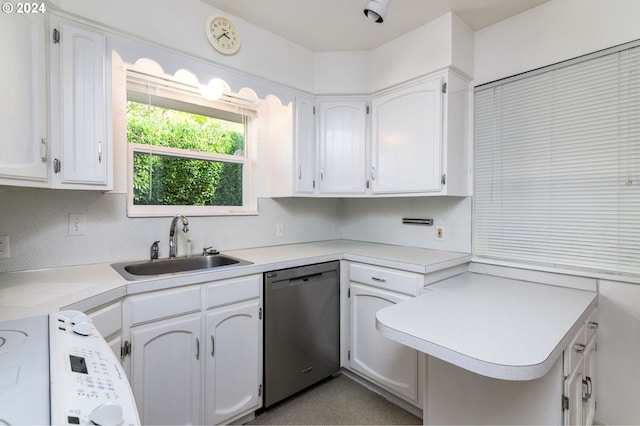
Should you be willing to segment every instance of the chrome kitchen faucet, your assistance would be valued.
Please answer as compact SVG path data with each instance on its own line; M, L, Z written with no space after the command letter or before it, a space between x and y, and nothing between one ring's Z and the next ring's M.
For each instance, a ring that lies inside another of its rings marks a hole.
M183 227L182 231L186 234L189 230L188 226L189 222L186 216L179 214L173 218L170 228L169 243L169 258L174 258L177 256L178 252L177 237L175 233L176 224L179 219L182 221Z

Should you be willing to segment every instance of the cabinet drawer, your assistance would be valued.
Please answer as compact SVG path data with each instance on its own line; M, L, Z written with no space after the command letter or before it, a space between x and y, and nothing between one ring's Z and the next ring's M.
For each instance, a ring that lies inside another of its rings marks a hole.
M130 302L131 326L146 322L184 314L199 311L201 306L201 299L200 286L189 287L152 293L147 295L140 295L131 297Z
M413 296L417 295L420 288L423 282L423 276L418 274L392 269L377 267L363 264L349 263L349 275L350 281L356 282L383 289Z
M569 376L575 369L579 365L581 360L583 359L586 347L585 334L585 326L583 325L576 334L565 350L564 353L564 375Z
M586 320L577 332L575 336L564 351L563 359L565 376L569 376L573 372L580 362L585 356L588 344L592 340L596 333L598 327L597 318L597 310L594 309Z
M217 281L206 286L206 309L212 308L251 299L258 298L260 295L261 275L258 275L244 277L231 279L227 280Z
M589 342L596 333L598 327L598 323L597 310L596 308L591 314L587 320L585 327L585 342Z
M95 328L99 331L101 335L107 339L114 334L121 332L122 326L122 302L117 302L102 308L88 314L92 321Z

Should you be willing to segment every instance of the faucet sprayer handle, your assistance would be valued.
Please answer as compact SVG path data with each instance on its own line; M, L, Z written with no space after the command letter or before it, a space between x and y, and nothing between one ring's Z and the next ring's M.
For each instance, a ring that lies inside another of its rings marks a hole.
M150 252L150 256L151 260L155 260L158 259L159 247L158 245L160 241L156 241L151 245Z
M212 255L216 255L220 252L212 247L205 247L204 249L203 247L203 251L202 255L205 256Z

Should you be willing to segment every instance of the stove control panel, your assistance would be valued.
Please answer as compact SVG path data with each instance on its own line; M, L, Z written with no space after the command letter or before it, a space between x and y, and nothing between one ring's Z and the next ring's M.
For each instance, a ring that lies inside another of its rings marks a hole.
M108 425L139 425L140 423L132 391L119 359L85 314L77 311L61 311L50 318L51 411L51 424Z

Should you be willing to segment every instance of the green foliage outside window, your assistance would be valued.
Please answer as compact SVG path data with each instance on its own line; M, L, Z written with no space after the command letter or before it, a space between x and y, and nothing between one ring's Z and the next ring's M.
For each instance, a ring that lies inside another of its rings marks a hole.
M133 179L134 205L183 205L206 206L242 206L243 165L239 163L187 158L161 153L134 152ZM127 105L127 142L211 153L244 156L244 124L129 101Z

